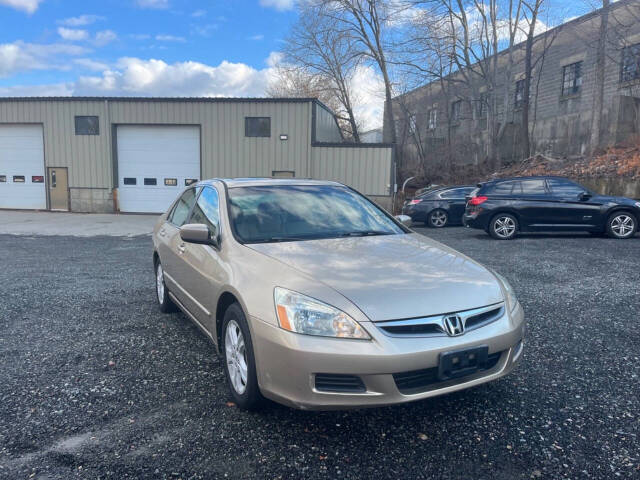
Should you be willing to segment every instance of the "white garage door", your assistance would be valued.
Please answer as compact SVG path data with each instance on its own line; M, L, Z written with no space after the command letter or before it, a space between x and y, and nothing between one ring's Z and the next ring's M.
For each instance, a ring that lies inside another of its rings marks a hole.
M120 212L142 212L157 213L164 212L185 186L200 179L200 133L198 127L186 126L117 126L118 190Z
M46 209L45 173L44 168L43 130L41 125L0 125L0 208L33 209Z

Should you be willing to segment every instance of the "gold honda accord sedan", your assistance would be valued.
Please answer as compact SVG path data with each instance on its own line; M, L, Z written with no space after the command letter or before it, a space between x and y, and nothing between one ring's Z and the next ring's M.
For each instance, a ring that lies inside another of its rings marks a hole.
M408 217L393 217L353 189L335 182L287 179L214 179L191 185L160 218L152 235L157 298L162 313L179 307L211 338L222 358L229 389L238 406L249 409L257 407L265 397L300 409L335 409L393 404L418 400L478 385L504 376L514 368L523 354L524 312L506 279L462 254L407 228Z

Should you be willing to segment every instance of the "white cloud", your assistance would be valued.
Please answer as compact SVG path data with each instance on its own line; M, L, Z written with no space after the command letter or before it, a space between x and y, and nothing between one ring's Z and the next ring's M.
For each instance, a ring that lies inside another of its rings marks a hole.
M169 7L169 0L136 0L136 4L141 8L164 9Z
M195 18L202 17L206 15L207 14L206 10L200 9L197 10L193 12L192 12L191 16Z
M219 28L219 24L206 24L208 25L201 26L197 25L192 28L192 33L194 33L201 36L206 38L210 37L213 33L213 32Z
M24 11L30 14L34 13L38 9L39 5L43 0L0 0L0 5L4 5L15 9Z
M82 15L80 16L67 18L58 21L58 23L65 26L74 27L84 26L92 24L98 21L102 21L106 19L105 17L96 15Z
M351 88L354 104L354 114L360 125L361 132L381 127L383 122L384 102L384 82L381 75L372 67L362 65L357 67L352 79Z
M79 58L72 61L77 65L89 70L96 71L104 71L109 69L109 65L105 63L93 60L89 58Z
M256 41L261 41L264 39L264 35L262 34L258 34L256 35L255 35L247 37L247 40Z
M41 96L71 96L73 92L73 85L66 83L61 83L57 84L43 85L31 86L33 85L25 86L20 86L0 87L0 96L5 97Z
M264 7L274 8L279 11L292 10L297 0L260 0L260 5Z
M156 35L155 39L158 41L167 42L177 42L182 43L187 41L184 37L171 35Z
M86 30L78 29L71 29L63 27L58 27L57 31L60 36L65 40L74 41L78 41L85 40L90 36Z
M98 46L103 46L108 44L117 39L117 34L111 30L103 30L105 31L100 31L95 34L94 44Z
M17 73L33 70L44 70L48 69L59 70L69 70L68 57L78 56L86 54L88 50L80 46L64 44L34 44L17 41L17 42L6 44L0 44L0 78L4 77L8 77Z
M137 40L147 40L151 38L151 35L147 34L130 34L129 37L134 39Z
M114 68L104 71L101 76L84 76L79 78L73 88L74 95L134 95L157 96L207 96L211 97L230 96L263 96L269 73L268 68L257 70L245 64L223 61L217 66L211 66L197 62L189 61L169 64L161 60L151 59L147 60L136 58L121 58Z

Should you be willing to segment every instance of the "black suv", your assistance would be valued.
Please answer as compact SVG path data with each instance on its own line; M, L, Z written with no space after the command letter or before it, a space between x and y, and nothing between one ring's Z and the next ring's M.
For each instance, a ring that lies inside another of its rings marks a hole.
M505 240L514 238L518 232L555 231L588 231L596 234L605 232L615 238L624 239L632 237L636 232L640 215L640 202L622 197L601 196L568 179L561 177L521 177L496 180L480 184L469 197L466 206L463 222L467 227L483 229L495 239Z

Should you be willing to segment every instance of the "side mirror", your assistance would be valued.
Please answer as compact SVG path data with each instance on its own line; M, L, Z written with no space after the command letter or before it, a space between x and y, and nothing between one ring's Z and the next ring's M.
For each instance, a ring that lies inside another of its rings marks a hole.
M412 223L412 218L406 215L398 215L394 217L397 220L405 226L407 227L411 227Z
M180 236L183 241L190 243L211 245L217 248L219 247L219 240L217 232L211 232L205 224L186 224L180 227Z
M578 195L580 201L585 201L589 200L592 196L590 193L585 191L586 192L582 192Z

